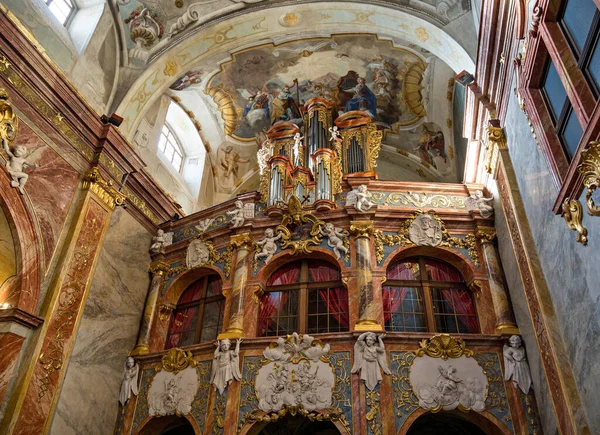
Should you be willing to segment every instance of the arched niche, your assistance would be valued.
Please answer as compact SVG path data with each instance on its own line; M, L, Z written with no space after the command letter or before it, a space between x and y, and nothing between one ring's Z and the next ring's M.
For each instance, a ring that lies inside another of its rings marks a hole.
M13 242L15 265L15 275L4 282L0 288L0 303L6 303L29 313L35 314L40 293L41 277L41 240L36 228L36 223L27 206L25 196L19 194L16 189L11 187L9 177L1 176L0 181L0 207L10 231Z
M195 268L184 272L173 281L166 290L162 299L166 302L176 305L183 292L194 282L210 274L217 274L221 279L225 287L226 280L222 272L217 266L206 265L201 267Z
M294 416L288 415L275 421L267 422L257 422L253 424L249 423L244 426L239 433L241 435L264 435L278 433L296 433L300 434L309 433L328 435L349 434L340 422L336 421L323 419L322 421L311 421L309 418L299 415ZM256 415L260 417L266 414L262 412ZM315 413L320 414L316 410Z
M512 433L504 423L496 417L486 411L480 413L472 411L465 412L457 411L441 411L436 413L419 408L411 414L402 427L398 432L398 435L430 435L441 433L452 435L510 435Z
M189 415L180 416L172 415L173 416L155 417L149 417L145 420L142 423L137 430L133 432L136 435L200 435L201 432L196 421Z

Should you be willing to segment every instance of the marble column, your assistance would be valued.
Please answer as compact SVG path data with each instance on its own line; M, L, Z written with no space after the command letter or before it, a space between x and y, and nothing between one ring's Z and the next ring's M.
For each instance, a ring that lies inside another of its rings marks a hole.
M379 321L381 308L382 304L380 295L375 294L373 282L372 263L371 242L370 238L373 234L373 221L351 221L350 232L355 236L356 254L356 287L358 291L358 320L355 326L355 330L382 330L383 328Z
M520 334L516 325L513 312L508 299L504 275L497 250L493 240L497 237L494 227L478 227L476 236L480 241L484 259L488 273L490 290L495 313L497 321L496 328L499 333L506 334Z
M62 253L57 276L53 279L41 309L41 314L45 321L39 328L36 344L22 367L27 367L7 409L0 433L9 433L22 435L45 433L49 431L53 413L60 393L74 342L85 304L91 280L110 218L115 206L123 203L125 197L115 189L102 176L96 167L84 175L83 190L65 245L67 249Z
M152 275L152 279L147 297L141 325L136 346L130 355L134 356L149 353L149 349L151 330L157 308L157 303L159 291L164 279L164 274L169 270L169 265L162 261L158 260L150 263L149 271Z
M219 335L218 339L229 338L238 338L244 336L243 322L244 318L245 290L247 285L248 275L251 265L251 254L252 240L249 233L241 233L231 237L230 243L236 250L236 260L233 275L231 293L227 296L227 300L229 308L229 320L227 330L223 333Z

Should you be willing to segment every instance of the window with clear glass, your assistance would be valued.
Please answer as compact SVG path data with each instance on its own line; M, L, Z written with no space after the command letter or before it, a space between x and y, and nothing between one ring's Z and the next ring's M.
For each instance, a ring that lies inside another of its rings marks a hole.
M58 20L62 25L66 25L75 10L74 3L70 0L46 0L46 4L51 12Z
M209 275L191 284L182 294L172 315L166 343L166 349L217 340L216 339L222 328L225 303L225 299L222 293L222 281L218 275Z
M472 294L468 289L460 273L452 266L438 260L424 257L417 257L399 261L388 268L386 282L382 289L385 327L387 331L398 332L425 332L464 333L476 333L480 331Z
M257 336L278 336L290 334L294 332L310 334L349 331L349 321L348 297L346 288L342 284L339 269L330 263L319 260L302 260L286 264L271 275L267 282L267 290L262 298L258 322Z
M181 172L183 160L183 151L175 135L169 126L165 124L162 129L158 145L158 149L174 167L179 172Z

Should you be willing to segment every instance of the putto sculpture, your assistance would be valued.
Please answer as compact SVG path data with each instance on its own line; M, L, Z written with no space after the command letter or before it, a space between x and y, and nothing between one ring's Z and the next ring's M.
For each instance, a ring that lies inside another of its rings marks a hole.
M151 253L159 253L164 248L166 240L164 230L160 229L157 231L157 235L152 238L152 243L150 249Z
M135 361L133 357L128 357L125 363L122 378L119 396L119 401L123 407L130 399L132 393L137 396L138 394L138 385L139 367Z
M235 349L231 350L231 341L225 338L225 339L216 342L216 349L214 353L211 377L211 383L215 388L222 395L225 389L234 379L240 382L241 378L241 373L239 367L239 352L242 339L237 339Z
M477 190L467 198L466 202L466 206L468 210L478 210L483 218L488 218L493 215L494 211L493 206L489 204L493 201L493 197L485 198L482 190Z
M238 200L235 203L235 209L230 211L226 212L228 215L232 216L231 223L233 228L238 228L244 225L245 220L244 211L244 205L242 201Z
M382 379L381 370L388 375L392 375L388 366L383 339L386 335L381 333L378 337L374 332L365 332L359 336L354 348L354 364L350 373L357 373L360 371L361 380L365 381L365 385L369 390L373 390Z
M335 228L332 223L326 223L324 229L321 229L321 234L328 238L328 246L333 248L334 253L338 259L341 257L340 252L341 250L346 256L348 253L348 247L344 246L344 242L343 238L345 237L344 231L340 228Z
M281 238L281 234L276 235L275 237L273 229L265 229L264 238L254 243L258 246L262 248L261 252L257 252L255 255L255 261L257 261L261 258L265 258L265 265L269 262L277 250L277 245L275 242Z
M364 213L371 209L375 205L369 200L373 194L367 191L367 186L363 184L354 189L348 193L346 203L345 205L348 206L352 205L358 212Z
M2 138L2 142L4 150L8 156L8 160L6 164L7 171L11 177L11 186L17 188L21 194L25 193L24 188L29 176L25 171L25 167L32 167L37 168L41 165L30 163L27 159L27 149L22 145L17 145L12 152L11 150L7 138Z
M527 362L526 355L520 336L516 335L512 335L509 339L507 345L504 345L503 351L505 366L505 380L509 380L512 379L514 385L522 390L523 394L528 394L532 382L529 367Z

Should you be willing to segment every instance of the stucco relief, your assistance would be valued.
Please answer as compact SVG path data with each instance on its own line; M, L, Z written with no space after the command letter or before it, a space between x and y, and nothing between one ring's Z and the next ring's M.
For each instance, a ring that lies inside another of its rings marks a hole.
M266 412L281 410L284 405L290 407L301 406L308 411L326 409L331 407L333 390L335 383L335 375L334 370L326 357L331 347L308 335L299 335L295 333L285 339L281 337L264 351L263 355L268 362L260 368L256 377L255 388L258 393L259 408Z
M163 416L176 414L190 414L192 403L198 387L198 377L197 370L191 365L175 374L175 372L161 371L155 375L148 393L149 415L154 416Z
M409 228L409 239L415 244L419 246L438 246L442 240L442 227L441 222L432 217L430 214L421 214L414 219Z
M204 241L200 239L196 239L190 243L187 251L186 258L186 264L188 268L191 268L208 263L210 259L210 251L208 247Z

